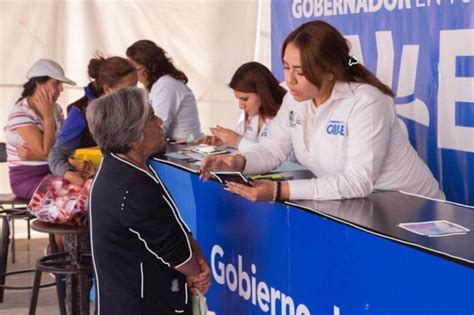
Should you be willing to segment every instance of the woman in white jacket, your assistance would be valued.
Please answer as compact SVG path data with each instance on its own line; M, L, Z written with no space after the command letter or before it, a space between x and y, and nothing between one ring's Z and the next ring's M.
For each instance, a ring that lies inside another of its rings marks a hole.
M224 144L236 148L241 152L245 152L252 147L267 137L270 124L280 108L286 90L280 86L278 81L273 75L270 70L263 65L257 62L248 62L239 67L230 81L229 86L233 91L235 96L239 103L239 108L245 112L243 119L238 124L234 130L229 129L219 126L211 128L212 136L206 136L202 142L207 144L220 145Z
M400 190L436 198L444 197L436 180L404 135L398 122L392 99L394 95L392 91L349 54L349 44L333 26L321 21L311 21L300 26L288 35L282 47L282 55L285 79L290 92L285 96L282 106L269 129L269 136L264 143L249 150L244 155L209 157L201 165L202 178L208 179L210 170L239 170L249 173L260 173L269 171L284 161L293 149L299 163L309 168L316 178L305 180L292 180L280 183L265 180L255 181L252 188L229 182L228 189L252 201L267 200L291 200L306 199L321 200L365 197L374 190Z

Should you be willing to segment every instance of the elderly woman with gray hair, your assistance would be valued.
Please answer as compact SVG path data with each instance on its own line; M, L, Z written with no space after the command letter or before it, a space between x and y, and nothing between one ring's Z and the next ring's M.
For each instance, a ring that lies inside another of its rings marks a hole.
M92 252L97 283L98 299L98 310L100 314L191 314L191 305L188 295L190 289L196 288L205 293L210 285L210 271L199 247L185 224L181 219L172 199L156 173L148 167L147 160L153 154L164 149L165 145L164 132L161 119L155 116L153 110L148 104L145 90L135 88L126 88L98 99L88 107L86 116L92 135L104 154L104 158L95 178L90 194L89 222L91 233Z

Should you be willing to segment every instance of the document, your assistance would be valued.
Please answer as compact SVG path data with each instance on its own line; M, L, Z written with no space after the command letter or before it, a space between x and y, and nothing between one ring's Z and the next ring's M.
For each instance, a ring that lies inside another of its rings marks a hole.
M435 221L427 221L421 222L403 223L399 224L399 227L414 233L421 235L432 237L437 237L455 235L465 234L470 231L470 230L460 225L450 222L446 220L437 220Z
M227 150L223 150L218 148L219 147L206 145L201 144L192 148L191 149L192 152L198 153L205 156L212 155L226 154L231 153Z

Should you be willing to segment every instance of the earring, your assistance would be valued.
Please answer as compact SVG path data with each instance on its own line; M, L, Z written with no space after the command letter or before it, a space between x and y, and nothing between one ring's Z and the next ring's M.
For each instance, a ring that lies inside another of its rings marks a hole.
M359 64L358 60L353 56L351 56L349 57L348 66L351 67L354 65Z

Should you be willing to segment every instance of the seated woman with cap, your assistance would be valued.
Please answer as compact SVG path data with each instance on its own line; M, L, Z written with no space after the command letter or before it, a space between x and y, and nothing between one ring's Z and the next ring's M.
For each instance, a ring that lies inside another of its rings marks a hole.
M159 175L148 166L147 161L151 155L164 149L166 145L161 119L154 115L154 111L148 104L145 90L136 88L125 88L100 98L88 106L86 115L92 135L104 154L104 158L96 175L90 193L89 221L91 236L92 252L97 286L98 314L192 314L189 291L195 288L204 293L208 290L210 283L210 270L197 243L181 218L174 202L160 179Z
M43 178L50 173L47 160L48 154L55 141L57 132L61 129L64 119L62 109L56 102L63 89L63 83L73 85L77 84L66 77L61 66L52 60L39 59L31 68L27 74L28 82L24 83L22 95L11 110L6 127L7 157L11 189L16 196L29 199Z

